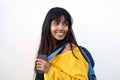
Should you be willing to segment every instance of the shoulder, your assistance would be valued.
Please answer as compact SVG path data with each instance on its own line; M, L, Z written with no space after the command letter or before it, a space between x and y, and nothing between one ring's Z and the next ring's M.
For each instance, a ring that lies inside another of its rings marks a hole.
M72 43L73 44L68 43L64 48L61 53L63 53L71 50L77 47L76 45Z
M73 48L78 47L76 45L72 43L73 44L68 43L65 47L65 49L70 50L75 49Z

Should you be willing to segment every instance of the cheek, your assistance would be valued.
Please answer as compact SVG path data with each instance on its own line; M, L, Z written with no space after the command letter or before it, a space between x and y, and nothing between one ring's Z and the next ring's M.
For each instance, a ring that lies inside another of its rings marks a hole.
M54 32L55 32L55 28L53 27L51 27L50 30L51 35L53 36Z
M68 32L69 28L67 27L66 26L65 31Z

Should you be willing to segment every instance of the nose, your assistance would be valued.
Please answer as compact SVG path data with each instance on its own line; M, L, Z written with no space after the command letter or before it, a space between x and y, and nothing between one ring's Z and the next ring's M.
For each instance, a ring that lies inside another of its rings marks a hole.
M63 30L64 28L65 27L61 24L59 24L58 28L59 30Z

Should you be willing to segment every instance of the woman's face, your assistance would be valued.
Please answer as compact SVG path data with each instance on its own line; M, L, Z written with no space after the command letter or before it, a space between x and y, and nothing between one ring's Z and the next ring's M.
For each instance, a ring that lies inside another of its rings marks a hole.
M51 28L50 29L52 37L57 40L63 40L65 37L68 31L68 23L65 19L64 16L61 16L59 20L57 19L53 20L51 23Z

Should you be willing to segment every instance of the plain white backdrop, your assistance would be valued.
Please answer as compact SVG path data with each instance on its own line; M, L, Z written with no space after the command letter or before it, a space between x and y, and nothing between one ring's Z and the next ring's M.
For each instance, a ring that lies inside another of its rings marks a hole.
M98 80L120 80L120 49L120 1L118 0L0 0L0 80L33 80L34 68L34 63L35 57L39 44L41 29L42 24L48 10L52 8L53 7L62 7L68 10L72 16L74 21L73 26L76 38L79 44L80 45L85 47L90 51L93 56L95 60L95 70Z

